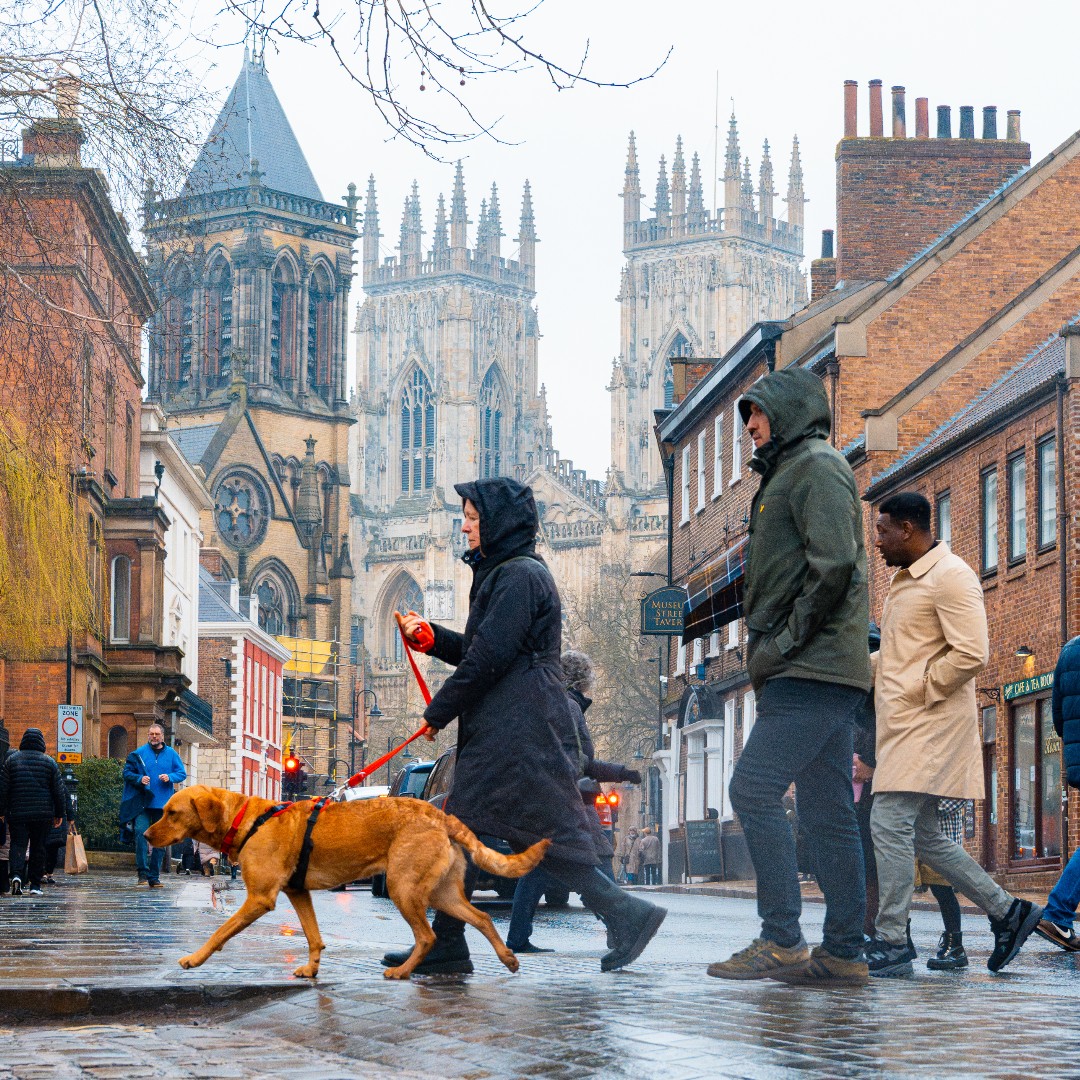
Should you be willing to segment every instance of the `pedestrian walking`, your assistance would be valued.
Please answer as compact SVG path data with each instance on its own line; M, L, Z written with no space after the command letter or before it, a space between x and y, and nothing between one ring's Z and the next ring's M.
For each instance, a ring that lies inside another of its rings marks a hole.
M648 885L660 885L660 869L662 846L660 838L652 828L646 826L639 840L639 850L638 857L643 871L643 884Z
M502 837L519 851L545 837L553 842L540 866L605 920L616 944L601 960L602 971L623 967L640 955L662 923L666 911L621 889L599 872L593 830L577 788L577 767L564 750L572 722L561 667L561 604L552 576L534 548L539 524L532 490L512 479L499 477L454 486L463 501L463 531L469 544L464 559L473 571L469 614L463 634L426 622L413 612L404 618L405 633L419 646L455 668L424 712L430 738L457 718L458 748L454 779L444 807L476 832ZM472 972L463 923L439 912L433 924L437 942L416 973ZM407 953L390 953L382 959L388 967L400 964ZM466 893L471 892L477 873L471 865L466 873Z
M1080 635L1070 640L1062 649L1055 669L1052 694L1052 718L1055 729L1062 742L1067 785L1080 788ZM1080 846L1066 864L1058 881L1050 892L1043 916L1036 929L1041 936L1069 952L1080 951L1080 939L1074 931L1074 921L1080 898Z
M751 509L744 596L748 670L757 698L759 715L734 771L729 788L732 805L739 817L756 873L760 936L728 960L710 965L709 975L737 980L771 978L821 985L860 983L868 978L863 952L864 868L852 797L853 728L871 683L867 636L869 612L861 504L852 472L844 457L829 445L830 405L820 380L806 369L793 368L766 374L739 401L739 411L756 448L750 466L763 477ZM795 844L782 802L792 782L796 783L799 819L813 852L814 871L827 902L823 942L811 952L800 929L801 900Z
M165 745L163 725L155 723L148 728L148 742L127 756L123 773L125 787L120 813L121 825L130 820L134 823L137 877L138 884L146 884L150 888L161 888L161 867L168 853L163 849L151 848L144 834L150 826L161 818L163 808L175 789L175 785L186 780L186 770L175 750Z
M23 895L25 885L27 895L40 896L44 871L46 839L51 828L60 824L64 813L65 796L59 768L53 758L45 753L46 742L40 729L32 727L27 729L21 740L19 750L8 755L0 775L0 815L6 823L9 835L9 858L10 892L13 897Z
M627 884L635 884L637 871L636 864L631 862L632 854L639 835L637 828L631 827L619 841L616 851L616 856L620 867L619 874L621 881Z
M932 970L960 970L967 967L969 962L963 943L961 909L954 889L948 881L922 862L916 862L916 882L928 889L938 904L943 923L943 929L935 955L927 958L927 967ZM938 822L942 833L953 843L962 847L963 817L966 799L939 799L937 809ZM910 951L915 952L909 931L907 937Z
M996 943L986 966L995 973L1010 963L1040 920L1043 909L1002 890L966 851L943 833L938 816L939 799L984 798L982 756L977 717L975 678L988 662L989 646L982 587L976 573L931 532L931 504L920 494L904 491L883 501L876 520L876 545L887 565L896 568L882 612L880 651L875 655L875 704L877 723L877 766L874 776L875 797L871 819L880 894L875 940L867 951L872 976L910 975L915 952L906 939L916 857L987 912Z
M64 797L64 811L60 823L50 830L46 839L43 884L55 885L54 873L62 852L66 852L67 836L75 827L75 811L74 796L61 775Z

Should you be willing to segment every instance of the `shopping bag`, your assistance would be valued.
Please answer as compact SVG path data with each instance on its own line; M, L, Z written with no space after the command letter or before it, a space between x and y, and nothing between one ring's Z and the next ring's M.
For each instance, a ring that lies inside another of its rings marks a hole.
M88 866L83 840L77 830L73 829L66 838L65 861L65 874L79 874L87 872Z

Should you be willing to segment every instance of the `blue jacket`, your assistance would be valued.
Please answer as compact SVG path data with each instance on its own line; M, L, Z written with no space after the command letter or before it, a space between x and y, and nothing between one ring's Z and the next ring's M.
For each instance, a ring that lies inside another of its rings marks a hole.
M149 797L143 796L144 800L140 809L151 808L162 808L173 793L175 784L183 782L187 775L181 759L171 747L164 746L156 754L147 743L128 756L123 773L125 783L124 800L125 804L141 792L149 791ZM150 775L150 784L144 786L141 782L143 775ZM165 774L170 778L165 783L158 779L160 774Z
M1052 699L1052 719L1056 731L1063 743L1063 758L1067 773L1068 784L1073 787L1080 787L1080 635L1070 640L1062 649L1055 669Z

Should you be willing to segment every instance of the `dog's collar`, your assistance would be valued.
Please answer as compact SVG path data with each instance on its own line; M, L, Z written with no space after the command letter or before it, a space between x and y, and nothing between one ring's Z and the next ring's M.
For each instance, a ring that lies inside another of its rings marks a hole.
M236 838L237 833L247 809L250 800L245 800L222 841L220 848L221 853L227 858L231 859L232 853L232 846Z

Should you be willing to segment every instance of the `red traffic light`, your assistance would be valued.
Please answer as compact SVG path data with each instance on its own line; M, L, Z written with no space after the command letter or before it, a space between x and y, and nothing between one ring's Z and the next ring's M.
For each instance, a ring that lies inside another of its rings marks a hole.
M605 806L609 804L609 799L602 791L596 795L595 800L597 806Z
M612 791L607 794L607 802L613 809L618 807L620 803L620 797L617 791Z
M290 754L284 761L284 769L286 773L296 773L299 769L300 765L299 761L295 756Z

